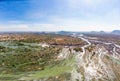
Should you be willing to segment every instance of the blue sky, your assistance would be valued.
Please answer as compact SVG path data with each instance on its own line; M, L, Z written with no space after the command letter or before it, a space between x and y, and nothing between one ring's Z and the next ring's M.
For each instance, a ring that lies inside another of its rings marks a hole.
M0 31L58 31L62 30L71 31L100 31L102 30L107 31L111 31L116 29L120 30L120 22L119 24L120 18L120 4L119 6L120 0L0 0Z

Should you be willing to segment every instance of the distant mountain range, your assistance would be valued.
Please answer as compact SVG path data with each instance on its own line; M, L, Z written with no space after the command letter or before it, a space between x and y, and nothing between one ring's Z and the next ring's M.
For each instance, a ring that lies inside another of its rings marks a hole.
M120 30L114 30L111 32L99 31L95 31L83 32L79 31L81 32L71 31L65 31L51 32L28 32L30 31L26 32L0 32L0 34L26 34L24 33L31 34L29 33L36 34L57 34L66 35L70 35L74 33L79 34L111 34L120 35Z
M102 31L96 31L84 32L78 32L66 31L58 31L57 34L69 35L74 33L79 34L106 34L106 32Z
M58 34L69 34L76 33L77 35L77 33L90 34L111 34L120 35L120 30L114 30L111 32L100 31L96 31L84 32L77 32L65 31L60 31L56 33Z
M120 30L115 30L111 32L113 34L120 35Z

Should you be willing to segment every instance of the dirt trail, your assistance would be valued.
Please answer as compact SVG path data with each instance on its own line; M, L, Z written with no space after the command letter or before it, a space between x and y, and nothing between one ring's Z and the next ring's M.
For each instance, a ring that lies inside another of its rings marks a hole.
M95 54L91 53L93 52L89 52L84 48L86 48L91 45L91 42L88 42L90 41L85 38L87 37L85 37L81 36L77 38L80 38L86 42L88 43L88 44L82 47L83 52L76 52L76 63L77 67L72 71L72 79L70 80L75 81L114 81L116 77L114 70L110 64L106 64L109 63L110 60L106 59L107 55L109 58L108 51L103 47L105 46L96 46L96 49L94 49ZM113 55L110 57L117 58L116 55L120 55L116 52L116 46L119 47L119 46L113 44L114 46L113 50L111 51L113 51ZM100 41L98 41L106 45L109 45L113 43L108 43Z

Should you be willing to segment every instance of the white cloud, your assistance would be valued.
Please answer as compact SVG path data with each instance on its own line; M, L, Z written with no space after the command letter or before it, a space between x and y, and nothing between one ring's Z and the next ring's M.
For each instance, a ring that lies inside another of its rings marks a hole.
M111 31L117 29L119 29L120 31L120 27L117 25L113 25L103 24L99 25L98 23L94 23L91 21L92 22L87 21L89 22L85 21L76 21L76 24L72 22L73 21L68 21L70 22L66 24L64 24L66 23L57 25L51 24L42 24L38 23L28 24L12 24L4 25L0 25L0 31L58 31L62 30L71 31L101 31L102 30L107 31ZM71 22L73 23L69 23Z
M60 28L53 24L42 24L38 23L34 23L29 25L33 32L34 31L58 31L59 29Z
M84 6L82 5L88 6L86 5L91 6L97 5L95 6L106 3L110 3L118 1L119 0L65 0L67 4L68 2L68 5L73 6L82 6L80 5Z
M27 25L23 24L15 24L17 25L13 24L10 24L6 25L0 25L0 31L29 31L29 27Z
M0 26L0 31L55 31L59 30L59 27L56 26L52 24L41 24L37 23L29 24L15 24L11 23L13 24L1 25Z
M82 0L83 3L87 5L95 5L103 3L109 0Z
M114 9L108 12L104 15L103 16L104 19L111 23L117 23L118 25L120 18L120 10L118 9Z
M43 18L47 16L47 13L46 12L42 12L38 10L34 11L36 10L30 10L26 12L26 17L29 19L39 19Z
M101 19L100 17L102 16L97 17L99 16L95 17L94 15L90 18L92 19L83 20L85 19L73 18L62 18L58 17L54 16L56 17L51 17L51 21L55 23L56 23L57 27L61 28L59 29L61 30L76 31L102 31L100 30L106 31L110 31L118 29L120 30L120 26L119 28L120 24L114 20L117 20L116 19L116 17L112 17L115 18L113 21L112 19L111 22L109 22L111 18L110 18L106 15L104 15ZM110 16L112 16L111 14ZM103 19L104 18L106 19Z
M65 0L68 6L72 8L77 9L85 7L92 7L102 3L103 2L107 1L105 0Z

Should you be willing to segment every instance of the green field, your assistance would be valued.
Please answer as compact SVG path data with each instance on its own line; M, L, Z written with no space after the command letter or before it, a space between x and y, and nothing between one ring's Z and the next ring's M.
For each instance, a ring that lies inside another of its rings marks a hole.
M28 80L40 79L44 78L48 78L58 76L64 75L65 73L69 73L68 74L72 71L74 67L75 59L73 54L70 54L66 59L58 60L57 59L58 54L60 53L63 47L59 46L54 46L44 47L40 46L38 42L34 42L18 41L15 40L11 41L1 41L0 44L0 74L0 81L18 81L19 79Z
M2 73L1 75L0 73L0 81L19 81L17 80L22 79L23 81L26 80L24 81L29 80L37 80L42 78L46 78L58 76L65 73L69 73L73 70L74 66L75 60L74 58L70 58L63 60L60 62L59 63L59 64L48 66L44 68L46 69L42 70L35 71L23 72L19 72L7 74Z

